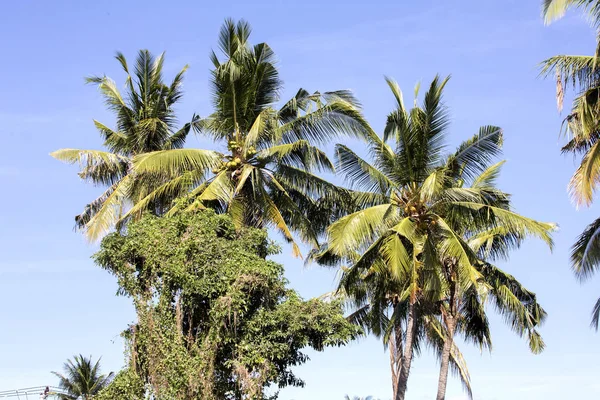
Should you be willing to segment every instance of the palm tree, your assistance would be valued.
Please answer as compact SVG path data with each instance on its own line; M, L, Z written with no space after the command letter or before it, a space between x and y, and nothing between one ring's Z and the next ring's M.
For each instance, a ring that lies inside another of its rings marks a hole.
M198 123L199 131L228 146L226 154L196 149L166 150L137 156L133 166L138 174L167 173L170 179L134 206L124 218L134 217L154 201L165 196L178 196L188 191L191 199L188 208L213 208L221 212L229 212L238 226L246 225L258 227L273 226L293 245L294 253L299 256L299 250L293 236L294 232L307 242L315 244L319 233L328 223L328 215L320 212L319 199L338 199L345 193L314 173L324 171L333 171L333 166L325 153L317 147L340 133L357 134L370 129L360 114L357 103L349 91L340 91L312 94L302 89L279 109L275 108L282 86L272 49L265 43L250 46L249 39L251 29L247 22L227 20L220 32L219 47L224 56L224 61L212 52L212 94L215 112Z
M52 153L53 157L68 163L79 163L81 169L78 175L84 180L107 188L98 198L86 205L82 213L75 217L76 227L84 230L89 240L96 240L112 228L129 205L146 196L149 186L131 174L133 156L148 152L182 147L191 127L198 120L196 116L179 130L175 131L177 121L173 107L182 97L181 87L187 66L180 71L169 85L164 83L162 73L164 61L164 53L155 59L148 50L141 50L138 54L132 75L123 54L117 53L116 58L127 75L126 82L126 94L121 94L114 81L107 77L89 77L86 81L97 85L105 100L107 108L116 114L116 130L112 129L94 119L94 123L104 140L107 151L71 149L62 149ZM161 212L161 204L156 202L147 206L157 212Z
M542 72L545 76L555 73L557 78L557 97L559 109L561 109L565 85L572 81L573 87L578 93L573 102L572 110L564 121L565 131L571 134L571 138L562 149L562 153L570 153L581 157L581 161L569 184L569 191L576 206L588 206L592 203L594 194L600 181L600 89L600 70L598 61L600 57L600 0L545 0L544 5L544 15L547 22L551 22L563 16L568 7L582 8L588 15L599 36L597 43L595 54L590 56L580 55L559 55L544 61ZM582 282L590 278L600 267L600 243L597 239L600 233L600 218L594 221L580 234L572 248L571 257L572 268L577 278ZM600 319L600 297L593 308L591 326L597 330Z
M67 360L63 367L64 375L53 371L52 373L59 378L59 386L66 394L60 394L62 400L90 400L109 384L114 374L112 372L107 375L101 374L100 367L100 359L93 365L91 357L87 358L81 355L73 356L73 360Z
M529 219L511 211L506 203L506 196L486 183L497 173L487 169L490 160L500 152L502 137L501 128L486 125L471 139L462 144L454 154L443 158L444 139L448 126L448 114L442 102L442 94L448 78L441 80L436 76L425 95L422 106L415 105L410 111L405 108L401 90L393 80L386 80L396 99L396 108L388 117L383 136L370 135L367 139L374 163L369 163L343 144L336 147L339 169L358 191L353 195L363 209L342 217L328 228L328 242L316 258L325 263L342 258L351 265L343 272L340 285L359 305L368 303L369 309L360 315L376 334L380 333L397 355L390 353L395 399L404 399L414 351L422 337L433 343L446 335L432 316L440 311L434 307L443 297L445 282L440 269L440 260L452 259L456 266L456 278L463 288L477 287L484 276L473 264L479 259L454 228L457 217L470 221L474 228L481 226L508 230L507 238L535 235L550 242L549 232L554 226ZM464 383L468 385L468 375L461 371L462 359L451 341L445 355L450 354ZM452 184L466 178L473 180L470 187ZM392 311L386 326L383 316L388 309Z
M527 230L517 226L508 226L477 214L458 209L449 213L448 220L453 230L463 238L463 246L468 253L474 273L479 274L480 278L475 284L468 282L466 288L460 278L459 264L454 257L444 257L436 261L442 277L437 305L439 309L438 321L445 329L444 345L441 354L437 400L443 400L445 396L450 356L455 334L462 334L466 340L491 350L491 337L485 305L489 301L518 335L527 337L531 351L536 355L544 349L544 343L537 329L545 321L546 313L537 302L536 295L525 288L512 276L488 262L500 258L507 259L511 249L518 248L525 238ZM497 190L494 183L503 162L490 166L473 179L460 173L447 179L448 187L460 188L466 186L484 189L493 194L486 199L487 204L505 210L511 210L509 196ZM541 236L551 248L552 244L550 233L553 228L552 224L547 224L547 235Z

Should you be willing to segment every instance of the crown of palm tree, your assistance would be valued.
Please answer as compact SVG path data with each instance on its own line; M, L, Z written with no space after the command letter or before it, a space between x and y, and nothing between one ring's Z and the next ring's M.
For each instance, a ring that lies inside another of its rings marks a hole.
M147 195L148 190L152 189L152 184L131 174L133 157L147 152L170 149L181 148L193 124L199 120L196 116L179 130L174 130L177 123L173 106L182 98L181 86L187 66L180 71L169 85L164 83L162 72L164 61L164 53L155 59L148 50L141 50L138 54L133 73L130 72L127 62L123 54L117 53L116 58L127 75L126 82L126 94L122 95L114 81L107 77L89 77L86 81L97 85L105 101L107 108L116 115L116 126L114 130L94 119L94 124L102 136L107 151L70 149L64 149L51 153L53 157L68 163L79 163L81 168L79 175L83 180L102 186L108 186L104 193L85 207L83 212L75 218L77 228L83 229L89 239L96 240L112 228L129 206ZM154 211L160 211L161 204L153 203Z
M335 263L342 259L351 265L343 271L340 286L354 301L359 311L358 316L376 335L382 335L387 342L395 333L396 326L404 330L404 346L419 348L420 340L441 344L445 337L443 321L438 318L446 299L451 282L460 286L461 294L470 295L472 308L465 307L459 328L466 337L484 346L490 346L489 332L483 306L485 293L495 295L501 310L516 330L531 332L532 349L540 343L535 328L542 321L544 313L534 305L531 313L528 308L534 295L524 290L513 278L487 263L486 259L506 255L510 248L517 247L526 236L533 235L552 245L550 234L555 225L535 221L511 211L509 196L495 188L494 183L502 163L490 164L501 151L502 131L498 127L486 126L449 156L444 155L444 141L448 126L447 110L442 103L442 93L447 81L436 77L425 94L422 106L406 110L401 90L393 80L386 79L396 101L396 109L388 117L383 136L370 135L367 140L373 163L369 163L346 146L338 145L336 149L338 168L358 191L351 194L363 208L341 218L329 227L327 244L314 256L322 263ZM468 373L458 349L452 347L451 361L468 389ZM443 271L448 261L452 262L452 279ZM386 311L392 309L392 315L387 317ZM396 340L395 347L403 345Z
M134 217L158 199L177 197L187 193L191 200L190 208L210 207L222 212L229 212L238 226L246 225L258 227L273 226L282 233L285 239L293 244L294 254L300 254L292 233L297 233L305 241L316 244L319 233L328 222L326 213L320 212L326 199L339 199L346 192L318 177L317 172L334 170L333 164L318 146L342 133L358 135L370 130L360 113L358 104L349 91L340 91L312 94L302 89L279 109L275 108L282 85L276 66L274 53L266 43L250 46L248 41L251 30L247 22L227 20L220 32L219 48L224 57L223 61L213 52L212 91L215 112L195 125L199 132L227 144L227 153L195 149L160 151L141 155L135 158L134 169L139 174L167 174L168 180L133 207L125 218ZM170 212L176 212L179 208L175 207Z
M101 374L100 367L100 359L93 363L91 357L87 358L81 355L73 356L73 360L67 360L63 366L64 374L53 372L52 373L59 378L59 387L66 393L59 396L64 400L88 400L98 393L109 384L114 374L112 372L107 375Z

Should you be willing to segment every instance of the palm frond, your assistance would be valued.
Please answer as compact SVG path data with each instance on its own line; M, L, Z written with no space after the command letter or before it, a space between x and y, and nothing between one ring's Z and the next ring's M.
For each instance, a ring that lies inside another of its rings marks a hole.
M173 150L166 150L147 153L139 155L134 158L134 170L138 173L142 174L147 173L157 173L166 174L169 176L177 176L183 173L197 170L206 171L219 165L222 159L220 154L214 151L197 149L175 149Z
M334 172L334 166L328 158L325 152L316 147L311 145L307 140L299 140L289 144L282 144L273 146L260 151L257 155L257 158L265 160L267 162L274 158L279 163L290 166L303 168L307 171L313 171L311 170Z
M543 0L542 9L542 14L544 18L544 23L548 25L549 24L563 17L569 7L577 3L579 0Z
M476 135L461 144L458 148L456 152L449 157L446 163L447 167L457 176L463 176L467 179L473 179L487 169L491 161L501 153L502 144L503 140L502 129L494 126L483 126Z
M443 218L437 216L436 222L441 229L440 251L443 259L456 260L458 276L462 288L468 288L472 285L476 285L481 277L481 275L475 268L471 262L477 258L470 248L464 241L448 224Z
M109 232L111 228L115 226L117 222L121 217L123 210L127 205L129 190L130 192L133 179L131 175L127 175L115 185L114 189L101 201L101 204L85 225L84 227L87 238L92 241L96 241L104 235Z
M307 140L312 143L317 144L324 144L336 137L343 135L352 136L360 138L374 134L372 129L355 106L343 100L336 100L303 115L299 116L293 120L282 125L277 129L276 136L280 138L283 142L288 143L300 140Z
M82 179L90 181L97 184L111 185L124 177L127 173L129 166L129 160L125 157L109 152L94 150L62 149L49 154L53 157L61 161L71 164L78 163L81 169L79 175Z
M353 188L359 188L366 191L372 191L377 190L381 193L386 193L389 188L394 186L393 182L383 173L360 157L345 145L339 144L336 147L336 158L338 171L344 175L347 182L351 184Z
M592 201L594 192L600 180L600 141L594 144L586 153L582 160L580 165L571 179L569 183L569 191L573 199L577 205L590 205Z
M473 202L455 201L449 203L455 206L477 211L483 211L492 221L495 220L497 225L502 226L513 231L536 237L542 240L552 249L553 247L553 240L551 235L557 228L557 224L540 222L520 215L512 211L501 208Z
M397 217L394 211L394 206L390 204L384 204L375 206L353 213L340 219L331 225L328 230L329 240L329 247L335 254L342 255L347 253L355 249L359 249L369 243L378 232L381 232L390 226L393 226Z
M505 162L505 159L499 162L490 166L483 171L476 177L474 179L471 185L471 187L479 189L486 188L490 188L495 187L495 184L500 172L501 168Z
M492 296L494 305L510 326L518 335L522 337L526 335L531 351L535 354L542 352L545 346L543 341L536 328L542 325L546 317L546 313L542 307L537 303L536 295L528 290L523 286L511 275L488 263L484 263L480 268L485 279L492 289Z
M600 243L599 239L600 233L600 218L595 220L590 224L586 228L578 237L576 243L572 246L571 253L571 261L572 267L577 277L583 281L587 279L593 274L595 273L600 265Z
M597 330L600 322L600 297L595 304L592 312L592 316L591 327Z

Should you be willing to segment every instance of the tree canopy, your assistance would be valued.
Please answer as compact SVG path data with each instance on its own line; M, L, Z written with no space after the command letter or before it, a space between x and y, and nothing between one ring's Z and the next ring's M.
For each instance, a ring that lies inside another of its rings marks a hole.
M289 385L302 386L304 382L291 371L291 367L304 363L309 359L302 349L308 346L320 351L327 346L342 345L359 335L360 330L344 318L340 304L316 299L304 300L293 290L287 288L282 266L266 258L280 249L267 239L266 231L253 228L236 229L230 217L207 210L199 212L183 212L168 218L148 215L129 225L126 234L114 233L105 237L95 258L97 263L117 277L120 294L132 297L139 319L124 334L128 344L128 369L119 374L107 392L120 390L122 398L140 397L148 386L157 399L254 399L269 398L264 389L273 384L283 387ZM138 393L122 391L129 386Z

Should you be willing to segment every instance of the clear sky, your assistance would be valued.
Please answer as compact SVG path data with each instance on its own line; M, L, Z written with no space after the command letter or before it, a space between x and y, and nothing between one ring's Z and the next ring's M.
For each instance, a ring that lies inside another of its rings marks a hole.
M184 100L179 108L181 121L188 120L194 112L206 116L210 111L208 51L215 46L219 28L225 17L246 18L254 27L253 42L268 41L278 56L287 99L301 86L309 90L352 89L363 103L365 116L379 131L394 102L382 76L396 77L409 101L415 81L429 82L436 73L453 75L445 96L452 115L450 148L475 133L480 125L495 124L505 129L505 165L499 185L513 195L517 210L530 217L560 223L553 254L539 242L529 242L502 266L536 293L550 315L542 331L548 349L540 356L530 355L526 343L514 335L499 317L492 317L494 348L491 354L463 344L462 349L468 361L476 400L523 399L534 400L593 399L600 394L599 374L600 336L588 328L591 306L600 293L600 277L581 286L570 273L568 258L570 245L585 225L597 216L597 207L578 211L568 201L566 186L575 164L573 159L559 155L561 116L556 112L553 81L538 79L538 63L549 56L564 53L590 54L594 48L594 34L579 14L573 13L549 28L542 25L539 0L469 1L242 1L212 2L190 1L3 1L0 23L2 84L0 100L0 136L4 144L0 166L0 390L58 383L48 371L59 370L65 359L76 353L103 357L104 370L118 370L124 363L119 333L134 318L129 299L115 296L117 286L113 278L90 262L95 249L73 230L73 216L101 190L81 183L74 167L61 164L47 154L59 148L100 148L101 141L92 123L93 117L111 126L115 119L105 110L100 95L93 87L84 85L83 76L106 73L122 85L123 77L113 56L117 49L133 60L138 49L147 48L156 53L167 50L166 75L170 79L184 64L189 63ZM389 364L381 343L369 337L344 348L309 354L313 360L296 370L307 384L305 389L288 388L281 392L281 400L342 399L345 394L391 398ZM285 264L289 282L307 298L333 289L335 273L314 267L304 268L287 247L277 260ZM409 399L432 399L436 391L438 369L434 357L426 351L415 363L409 383ZM447 400L465 399L457 380L451 379ZM204 139L191 138L189 146L208 147Z

